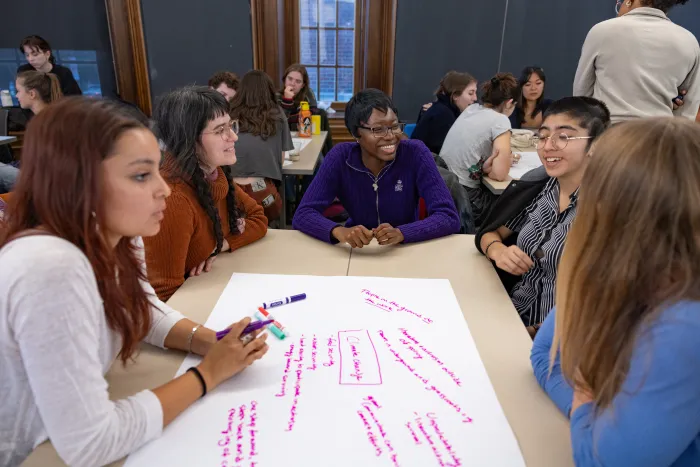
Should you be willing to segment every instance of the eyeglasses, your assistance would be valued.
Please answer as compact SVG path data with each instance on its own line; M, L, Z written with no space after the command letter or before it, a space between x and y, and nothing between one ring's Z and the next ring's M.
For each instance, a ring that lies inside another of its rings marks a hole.
M216 128L215 130L207 132L203 132L203 134L215 134L219 136L223 140L230 138L232 133L237 135L239 132L239 120L231 120L231 121Z
M380 127L375 127L373 128L365 126L360 125L359 128L370 130L375 138L386 137L390 130L394 135L399 135L403 133L405 127L405 123L399 123L388 127L384 126Z
M546 144L547 140L552 140L552 145L555 150L562 150L566 148L570 140L583 140L592 139L592 136L588 136L572 137L567 135L563 133L556 133L548 137L536 135L532 138L535 145L538 150L544 149Z
M619 15L619 11L621 7L624 2L624 0L617 0L616 3L615 7L615 11L616 15Z

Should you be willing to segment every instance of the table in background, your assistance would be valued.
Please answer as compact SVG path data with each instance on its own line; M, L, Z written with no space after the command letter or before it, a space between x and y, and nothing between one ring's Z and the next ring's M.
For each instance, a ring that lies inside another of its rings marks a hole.
M168 304L195 322L205 323L234 272L246 273L336 276L346 276L349 264L350 248L346 246L333 246L320 242L297 231L285 230L268 230L267 235L260 240L230 254L222 254L217 260L209 273L189 278L169 300ZM166 351L144 343L134 363L124 368L119 361L115 362L106 376L109 386L110 399L117 400L131 396L145 389L152 389L171 381L179 368L186 354L179 351ZM23 463L21 467L65 467L65 463L61 461L50 442L46 442L36 448L29 458ZM124 459L111 464L110 467L123 466Z
M17 139L17 138L13 136L0 136L0 145L10 144L18 140Z
M299 160L283 166L282 171L283 176L280 193L283 207L280 218L281 229L286 228L286 196L285 175L313 175L321 155L324 144L328 135L328 131L323 131L318 135L312 135L311 142L304 147L301 151Z
M526 465L541 467L565 467L573 465L568 422L538 385L533 374L529 358L532 342L490 262L476 250L474 236L455 235L441 239L417 244L386 248L373 244L360 250L352 250L348 276L365 276L449 279L501 406L520 446Z
M483 177L482 182L488 189L492 193L495 195L499 195L505 190L512 180L518 180L520 177L512 177L509 175L506 180L501 182L493 180L488 177ZM523 149L517 149L512 152L537 152L536 148L534 146L529 148Z
M501 406L515 435L527 465L541 467L573 467L568 422L539 387L533 375L529 360L532 342L490 263L474 247L474 236L457 235L424 243L394 247L380 247L375 243L360 250L350 251L348 246L332 246L310 238L296 231L270 230L265 238L216 261L211 272L187 280L167 303L197 322L205 323L233 272L339 276L345 275L360 276L449 279ZM154 388L171 380L184 359L184 352L166 351L144 345L135 362L125 369L117 361L107 375L110 397L116 399L128 397L144 389ZM64 466L50 443L46 442L38 447L21 466L26 467L45 467ZM123 465L123 460L110 465L116 467Z

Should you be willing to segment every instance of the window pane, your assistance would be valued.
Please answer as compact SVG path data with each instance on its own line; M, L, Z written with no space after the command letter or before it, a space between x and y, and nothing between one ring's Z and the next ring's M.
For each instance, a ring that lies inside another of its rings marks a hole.
M6 48L0 48L0 61L14 61L17 59L16 54L16 49Z
M300 25L303 27L317 27L318 23L317 0L300 0Z
M331 27L336 27L336 0L320 0L320 26Z
M72 72L74 77L78 83L84 95L95 96L101 96L102 93L97 64L88 64L64 63Z
M345 102L349 101L353 94L354 69L350 68L338 68L337 100L341 102Z
M354 66L354 30L338 30L338 65L343 66Z
M336 77L336 68L322 67L320 70L320 85L319 100L326 102L331 102L335 101Z
M320 39L320 64L334 66L336 65L336 29L319 29Z
M355 24L355 0L338 0L338 27L349 28L354 28Z
M96 51L89 51L67 50L58 50L57 53L57 58L59 62L73 61L92 62L96 62L97 60Z
M302 29L300 32L300 55L301 63L307 65L318 65L318 44L317 29Z
M12 97L14 105L18 105L18 102L14 96L16 92L15 85L15 80L16 72L18 65L16 62L0 62L0 90L9 90Z
M310 86L313 91L315 96L319 96L318 89L318 68L314 67L307 67L307 71L309 76L310 84Z

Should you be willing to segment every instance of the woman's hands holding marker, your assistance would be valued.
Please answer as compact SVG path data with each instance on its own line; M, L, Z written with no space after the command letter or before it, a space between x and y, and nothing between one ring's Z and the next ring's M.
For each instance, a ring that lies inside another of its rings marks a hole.
M332 236L341 243L346 243L353 248L361 248L369 244L373 238L377 238L378 243L383 246L395 245L404 241L404 237L401 231L397 228L385 223L378 226L377 228L370 230L361 225L348 228L346 227L336 227L332 232Z

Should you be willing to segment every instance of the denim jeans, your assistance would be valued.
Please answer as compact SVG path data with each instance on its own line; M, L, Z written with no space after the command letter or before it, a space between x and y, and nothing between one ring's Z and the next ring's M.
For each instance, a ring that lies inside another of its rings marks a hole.
M19 175L19 169L7 164L0 163L0 193L5 193L11 191Z

